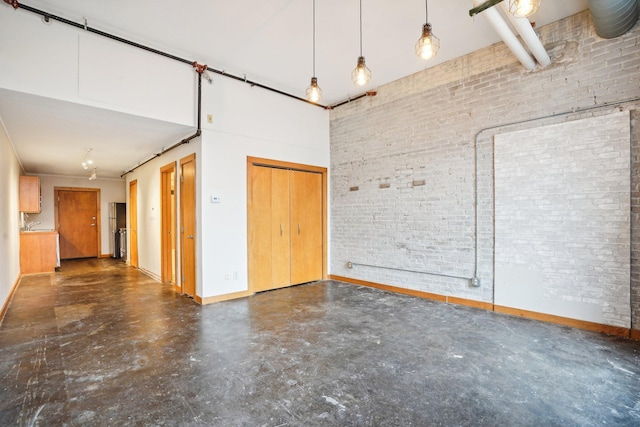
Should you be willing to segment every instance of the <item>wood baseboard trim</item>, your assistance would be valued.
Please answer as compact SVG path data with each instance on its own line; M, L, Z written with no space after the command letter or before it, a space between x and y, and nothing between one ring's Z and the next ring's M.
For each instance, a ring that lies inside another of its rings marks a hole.
M499 313L541 321L590 331L628 338L630 337L630 328L619 327L591 322L577 319L568 318L560 316L531 311L515 308L495 305L493 310Z
M388 285L340 276L330 275L330 279L341 281L358 285L375 288L396 293L433 300L440 302L448 303L467 306L491 311L493 308L493 304L469 299L448 296L421 291L409 289Z
M108 254L101 254L97 257L100 258L108 258L112 257L112 254L106 253Z
M374 288L391 292L433 300L441 302L446 302L446 296L415 290L386 285L374 282L364 281L363 280L334 275L329 275L330 280L340 281L357 285Z
M11 288L6 300L5 301L0 312L0 323L1 325L3 321L5 316L13 297L22 277L22 274L19 274Z
M254 294L254 292L248 291L243 291L221 295L211 297L207 297L203 298L199 296L194 296L195 301L202 305L206 305L214 303L243 298L250 296Z
M401 294L419 297L447 303L463 305L485 310L515 316L586 330L640 341L640 330L636 330L574 319L542 313L496 305L489 303L461 298L442 295L408 289L340 276L330 275L330 279L358 285L370 287Z

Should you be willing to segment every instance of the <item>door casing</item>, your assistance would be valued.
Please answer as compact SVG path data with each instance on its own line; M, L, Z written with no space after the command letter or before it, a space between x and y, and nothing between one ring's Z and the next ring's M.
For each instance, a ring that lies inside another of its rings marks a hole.
M196 156L195 153L180 160L180 203L180 250L181 270L180 268L182 293L192 297L196 298L196 240L197 236L196 219Z
M137 180L132 180L129 185L129 237L129 252L128 259L131 266L138 268L138 232L137 199Z
M176 163L175 161L160 168L161 178L161 280L165 283L171 283L175 286L178 286L179 282L177 274L177 260L178 256L176 244L176 184Z

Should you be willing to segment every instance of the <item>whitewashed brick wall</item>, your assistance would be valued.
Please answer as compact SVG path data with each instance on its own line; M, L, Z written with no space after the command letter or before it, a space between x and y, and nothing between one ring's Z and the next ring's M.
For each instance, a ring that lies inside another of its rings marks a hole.
M495 195L495 304L615 326L630 328L630 112L620 112L609 115L578 120L498 135L494 136Z
M637 231L640 221L639 132L636 110L640 110L640 102L619 103L624 100L640 97L640 24L622 37L611 40L600 39L593 29L589 12L584 12L538 29L539 34L554 61L548 68L527 72L502 43L440 65L378 88L378 95L346 104L331 111L331 274L493 303L494 258L493 201L493 135L631 109L632 123L632 263L631 289L634 325L640 329L640 244ZM474 221L476 199L474 189L476 176L478 189L478 275L482 280L482 288L472 288L467 280L447 276L472 277L474 273L476 232ZM357 266L347 269L347 261L392 268ZM500 126L522 120L521 124ZM477 176L474 168L477 153ZM412 185L423 180L425 185Z

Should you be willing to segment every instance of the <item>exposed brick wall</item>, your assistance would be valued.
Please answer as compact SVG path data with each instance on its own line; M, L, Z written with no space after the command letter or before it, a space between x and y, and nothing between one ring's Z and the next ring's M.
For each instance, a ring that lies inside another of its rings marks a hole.
M495 304L626 328L630 327L630 116L628 111L594 117L498 135L494 136L495 198Z
M632 290L633 322L640 326L640 235L636 232L640 221L639 135L636 109L640 109L640 102L609 106L604 104L640 97L640 24L622 37L611 40L601 39L595 34L588 11L538 29L553 61L549 67L531 72L526 71L502 43L493 46L380 87L376 97L367 97L331 111L331 274L493 303L494 246L493 187L493 135L625 110L632 110ZM464 277L474 276L476 233L475 220L475 177L478 188L478 275L482 280L482 288L473 288L466 279L430 275L425 272ZM347 268L348 261L392 268L388 269L356 265L351 269ZM521 121L525 123L500 126Z

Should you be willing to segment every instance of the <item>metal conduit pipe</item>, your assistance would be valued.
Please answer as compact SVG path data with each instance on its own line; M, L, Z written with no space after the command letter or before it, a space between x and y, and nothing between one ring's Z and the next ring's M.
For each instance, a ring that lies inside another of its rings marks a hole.
M148 163L154 159L184 144L188 143L202 134L201 129L201 105L202 83L202 74L206 68L207 65L201 66L195 62L193 64L194 68L198 74L197 116L197 129L195 133L168 147L163 149L146 160L121 174L121 178Z
M590 8L596 33L603 38L614 38L622 35L628 31L634 26L640 15L640 2L637 0L590 0Z
M627 104L640 102L640 97L635 97L617 101L589 106L590 107L577 108L562 112L515 121L503 123L482 128L475 134L473 147L474 151L474 228L475 232L474 247L475 264L474 271L474 278L480 279L478 275L479 273L479 238L478 234L479 230L479 215L478 210L479 204L478 195L479 191L478 182L478 148L481 135L486 132L503 128L541 121L585 112L607 108L615 108ZM493 299L495 302L495 283L493 289L494 294Z
M550 64L551 60L547 52L535 31L534 30L530 22L527 18L517 18L509 12L507 3L502 1L501 6L503 13L522 38L524 42L539 64L544 67Z
M527 70L533 70L536 65L534 60L529 53L520 42L506 22L495 7L496 6L492 6L481 12L486 18L497 33L522 64ZM480 6L485 3L483 0L474 0L474 6Z

